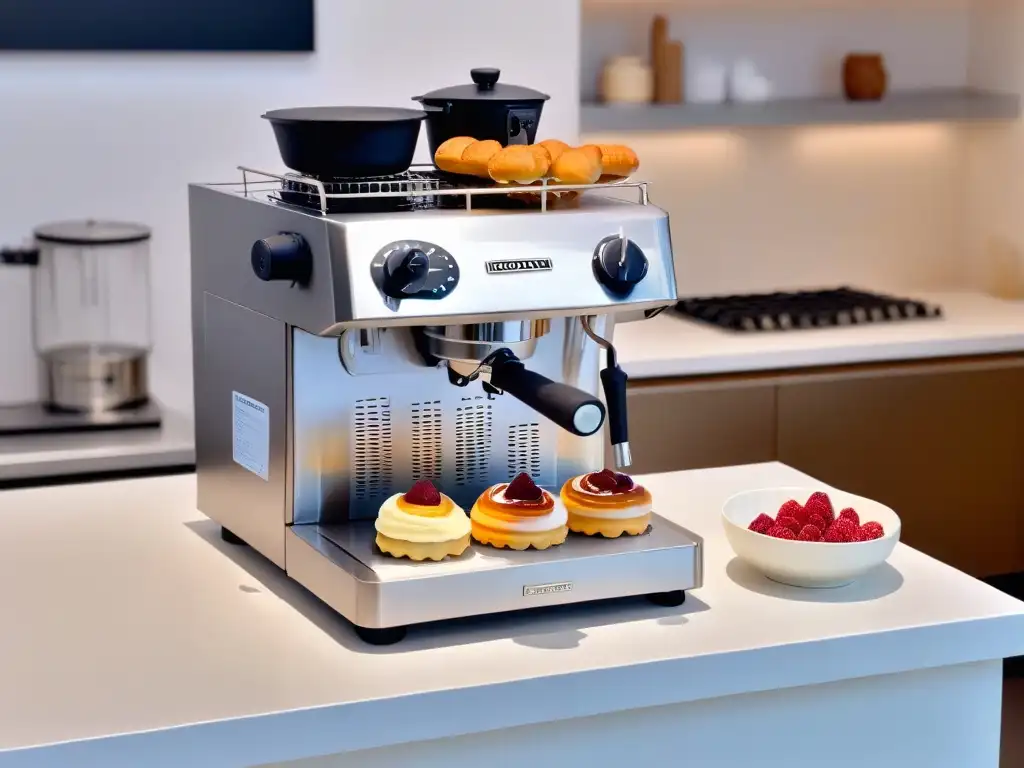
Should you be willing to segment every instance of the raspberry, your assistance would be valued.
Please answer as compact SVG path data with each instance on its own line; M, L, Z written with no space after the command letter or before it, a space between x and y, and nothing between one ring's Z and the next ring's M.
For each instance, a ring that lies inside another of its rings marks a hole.
M794 500L789 500L782 505L777 513L777 517L791 517L797 520L802 525L806 525L809 513L799 503Z
M795 518L780 516L776 520L775 524L778 526L784 527L792 531L794 535L798 534L803 526Z
M858 513L852 508L844 508L839 514L838 519L849 519L855 526L860 527L860 521Z
M829 497L824 492L814 492L808 499L805 505L809 515L817 514L821 516L825 522L826 526L830 526L835 520L835 513Z
M403 499L408 503L423 506L439 506L441 503L441 495L430 480L424 479L417 481L408 492L404 495Z
M885 535L883 526L879 523L874 521L870 521L861 526L857 533L860 540L865 541L881 538Z
M807 524L816 526L821 532L825 532L828 527L824 518L820 514L814 513L809 516Z
M831 543L843 543L853 541L858 529L854 525L850 520L838 520L832 524L826 532L824 538L825 541Z
M771 537L790 540L796 540L796 534L788 528L777 525L770 530L769 530L767 535Z
M527 473L523 472L516 476L512 482L507 485L504 494L505 498L509 500L520 501L537 501L543 498L543 491L538 487Z
M748 527L749 530L762 534L767 534L769 530L775 526L775 521L769 516L765 514L760 514Z
M810 524L804 526L797 536L797 540L802 541L820 541L822 536L821 530L817 526Z

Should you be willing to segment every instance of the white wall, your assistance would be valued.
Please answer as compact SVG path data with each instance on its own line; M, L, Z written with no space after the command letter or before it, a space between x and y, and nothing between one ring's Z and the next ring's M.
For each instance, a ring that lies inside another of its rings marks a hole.
M605 136L632 144L641 153L641 175L652 182L652 199L669 210L681 292L691 295L849 284L909 290L958 286L964 282L966 143L964 130L938 125L764 129L695 133ZM838 95L842 55L851 50L879 50L886 54L893 89L964 86L968 81L970 13L965 2L900 3L871 0L824 2L770 0L759 7L733 2L727 10L702 0L681 0L675 5L645 3L625 14L623 4L607 1L587 4L583 20L582 91L592 93L602 59L612 53L645 53L651 14L658 9L669 16L672 36L684 42L689 71L702 58L725 62L748 56L774 81L778 96Z
M191 409L191 376L188 231L186 187L189 182L233 180L236 164L281 168L271 130L258 116L268 108L317 104L372 104L415 106L408 97L439 87L468 81L468 70L475 66L500 66L503 80L550 92L540 132L572 140L577 131L579 9L576 0L520 0L516 4L481 3L476 0L317 0L317 53L304 55L150 55L136 54L0 55L0 165L4 182L0 187L0 243L17 243L39 223L73 217L108 217L146 222L154 228L152 251L155 349L152 360L153 387L158 398L175 407ZM27 269L0 268L0 403L33 399L37 384L30 335ZM417 159L426 160L425 131ZM247 254L224 255L237 257L245 270Z

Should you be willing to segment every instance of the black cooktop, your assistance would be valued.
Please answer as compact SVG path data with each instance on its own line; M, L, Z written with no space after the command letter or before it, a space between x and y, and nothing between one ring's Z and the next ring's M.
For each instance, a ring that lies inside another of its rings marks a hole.
M676 304L676 311L685 316L729 330L746 332L783 331L917 320L942 317L941 307L913 299L855 290L847 287L832 290L742 295L685 299Z

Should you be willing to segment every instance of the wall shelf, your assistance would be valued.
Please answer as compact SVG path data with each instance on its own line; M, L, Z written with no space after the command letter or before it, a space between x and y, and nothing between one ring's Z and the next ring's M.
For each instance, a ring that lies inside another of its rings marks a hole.
M585 133L653 131L680 131L714 128L745 127L781 127L846 124L875 124L929 122L956 122L1018 119L1021 112L1020 98L1016 95L965 89L943 89L915 92L893 92L880 102L849 102L839 96L799 99L783 99L760 103L613 106L591 103L583 104L581 110L581 131Z

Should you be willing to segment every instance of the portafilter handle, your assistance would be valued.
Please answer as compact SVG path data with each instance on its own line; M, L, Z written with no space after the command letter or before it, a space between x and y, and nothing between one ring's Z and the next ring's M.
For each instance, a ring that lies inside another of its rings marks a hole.
M515 397L571 433L580 436L589 436L599 431L604 423L605 409L599 399L577 388L557 382L526 368L522 362L508 349L500 349L489 357L483 364L490 367L490 386Z
M614 463L617 469L627 469L632 463L628 434L627 400L626 396L628 376L618 365L616 351L611 342L596 334L592 329L589 318L584 316L580 318L585 333L606 352L606 368L599 372L607 406L610 442L612 446Z

